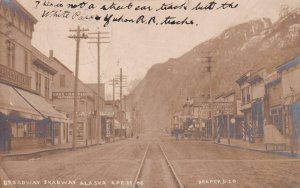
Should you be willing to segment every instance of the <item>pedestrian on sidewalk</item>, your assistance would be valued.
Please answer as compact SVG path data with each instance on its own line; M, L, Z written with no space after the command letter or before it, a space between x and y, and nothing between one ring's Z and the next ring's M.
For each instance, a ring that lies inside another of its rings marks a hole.
M217 125L217 136L215 142L217 144L221 143L221 136L223 132L224 120L224 116L220 116L222 117L219 117Z
M249 143L253 143L253 127L251 122L250 121L247 131L248 139Z
M242 137L243 141L246 141L247 134L247 130L246 125L244 121L241 121L242 133Z
M179 138L179 133L178 129L175 129L174 131L176 139L177 142L179 140L178 136Z

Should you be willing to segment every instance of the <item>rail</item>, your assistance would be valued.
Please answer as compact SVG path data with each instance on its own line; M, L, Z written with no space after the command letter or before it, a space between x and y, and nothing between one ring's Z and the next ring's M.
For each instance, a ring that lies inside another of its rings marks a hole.
M133 183L132 188L136 188L137 186L137 182L141 175L142 169L144 165L145 160L149 147L150 144L148 144L142 160L140 165L136 176Z
M164 152L163 147L159 144L160 149L163 154L165 160L173 177L178 188L184 188L184 185L182 184L171 163L167 157L166 153ZM139 179L141 176L142 172L146 157L149 147L150 144L148 144L142 160L140 165L138 171L131 188L136 188L138 187L137 183Z
M169 160L166 155L161 145L159 143L159 146L164 156L170 170L171 171L174 178L176 182L176 184L177 184L179 188L184 188L184 186L181 182L179 178L174 169L174 168Z

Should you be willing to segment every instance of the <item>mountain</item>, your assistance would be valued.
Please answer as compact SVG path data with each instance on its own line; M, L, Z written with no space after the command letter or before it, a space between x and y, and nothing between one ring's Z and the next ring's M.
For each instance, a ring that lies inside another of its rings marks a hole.
M274 67L291 59L300 55L300 10L293 10L274 23L268 18L264 18L243 23L227 29L218 36L200 44L179 58L171 59L164 63L156 64L150 68L145 77L131 93L134 96L133 101L137 102L138 109L142 117L144 129L149 130L160 130L169 126L171 114L175 111L180 109L186 98L190 97L207 100L209 96L209 75L205 70L206 66L202 57L207 56L205 52L209 51L213 51L213 92L217 94L223 91L238 87L235 81L236 79L250 69L258 69L264 67L269 71L274 71Z

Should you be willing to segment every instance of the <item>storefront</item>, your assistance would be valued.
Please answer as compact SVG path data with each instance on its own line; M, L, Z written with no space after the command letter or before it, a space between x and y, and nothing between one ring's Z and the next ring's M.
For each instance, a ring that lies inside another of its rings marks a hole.
M29 148L43 147L49 144L58 144L60 133L60 129L66 120L63 114L61 114L54 109L46 100L38 95L4 84L0 83L0 94L1 98L0 107L0 152L6 152L10 150L24 149Z
M291 123L292 125L291 130L295 131L296 134L299 138L300 132L300 99L297 99L294 103L290 105L289 109L291 117Z
M263 137L264 135L264 116L263 105L263 101L261 99L257 99L253 101L251 105L252 121L252 125L254 129L256 138L257 137Z
M249 124L252 123L252 117L251 104L247 104L247 105L242 106L241 111L243 112L244 118L244 123L241 124L242 130L242 134L244 139L247 137L245 136L249 134L248 133L247 131L249 127Z

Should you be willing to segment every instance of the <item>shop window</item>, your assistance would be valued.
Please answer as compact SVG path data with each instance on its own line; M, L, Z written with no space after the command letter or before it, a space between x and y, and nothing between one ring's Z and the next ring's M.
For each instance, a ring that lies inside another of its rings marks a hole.
M35 125L31 123L29 124L27 124L27 137L34 137L35 135Z
M11 124L12 132L12 137L15 138L23 138L25 134L24 135L25 131L25 125L22 123L13 123Z
M58 137L60 134L60 123L56 123L54 127L55 128L54 132L55 130L55 137Z
M84 124L80 122L78 122L77 127L77 140L84 140Z

